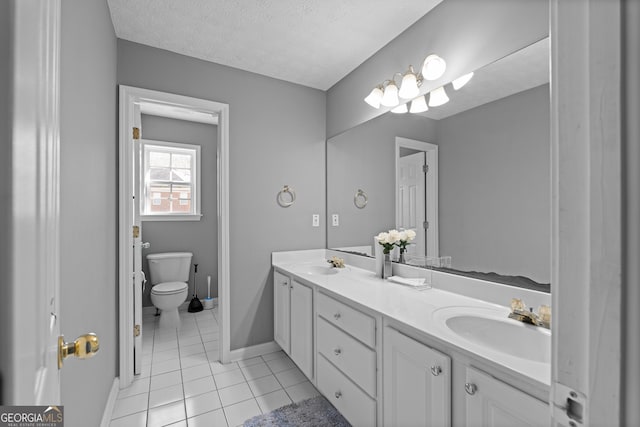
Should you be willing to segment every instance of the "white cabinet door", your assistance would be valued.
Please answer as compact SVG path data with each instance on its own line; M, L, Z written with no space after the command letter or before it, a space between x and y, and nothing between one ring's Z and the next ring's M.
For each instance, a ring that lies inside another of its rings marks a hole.
M384 425L408 427L413 426L449 426L451 422L451 383L450 358L406 336L388 327L384 330L383 377Z
M291 286L290 300L291 304L290 325L290 334L291 338L290 343L291 352L290 354L292 359L306 376L311 379L313 375L313 294L312 289L294 280L293 279Z
M466 426L471 427L479 426L486 427L504 427L549 426L550 409L547 404L476 369L469 367L466 371Z
M276 271L274 273L274 339L287 354L290 354L290 278Z

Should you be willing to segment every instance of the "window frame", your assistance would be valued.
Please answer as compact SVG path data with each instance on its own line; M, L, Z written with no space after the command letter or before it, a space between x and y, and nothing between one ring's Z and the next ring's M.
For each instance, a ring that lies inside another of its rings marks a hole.
M203 216L201 208L201 145L145 139L140 139L140 180L139 184L140 204L140 211L139 213L141 221L199 221ZM196 152L193 156L194 160L191 169L191 201L195 211L187 213L174 212L170 213L165 212L161 213L147 213L147 190L148 158L145 150L147 146L152 146L159 147L167 151L177 153L171 149L190 150Z

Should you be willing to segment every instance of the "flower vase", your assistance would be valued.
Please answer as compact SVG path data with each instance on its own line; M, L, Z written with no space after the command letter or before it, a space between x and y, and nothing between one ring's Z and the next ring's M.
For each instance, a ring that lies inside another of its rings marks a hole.
M399 257L398 262L404 264L406 262L405 259L405 254L401 249Z
M392 276L392 266L391 257L389 253L385 253L384 256L384 261L383 266L382 277L383 279L387 279L388 277Z

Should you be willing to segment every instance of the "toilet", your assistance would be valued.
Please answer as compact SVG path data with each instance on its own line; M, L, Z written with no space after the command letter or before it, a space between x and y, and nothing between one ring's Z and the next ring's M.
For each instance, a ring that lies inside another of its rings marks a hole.
M160 327L178 327L180 322L178 311L178 307L186 300L188 293L188 283L191 264L192 253L186 252L171 252L169 253L147 254L151 284L151 300L154 306L160 310Z

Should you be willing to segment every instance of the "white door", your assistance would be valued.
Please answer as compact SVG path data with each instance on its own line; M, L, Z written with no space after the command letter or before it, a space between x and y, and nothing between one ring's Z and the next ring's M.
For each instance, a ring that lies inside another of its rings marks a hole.
M548 427L550 411L549 405L531 396L477 370L467 367L465 388L466 394L466 427L531 427L535 426L542 427Z
M313 293L312 289L293 280L290 287L290 337L291 358L298 366L303 373L309 378L313 378Z
M384 425L393 426L449 426L451 422L451 381L450 358L446 355L432 349L404 335L393 329L387 327L384 332L383 385L384 419Z
M142 254L142 227L140 217L140 204L141 190L140 183L142 178L141 171L141 148L140 139L142 134L140 106L135 103L133 112L134 128L132 131L131 148L133 152L131 158L133 159L132 170L132 178L133 188L131 189L133 196L133 212L131 212L133 228L132 274L133 282L132 287L134 306L132 331L134 335L134 374L137 375L141 373L142 365L142 301L143 289Z
M290 278L276 271L274 274L274 341L288 354L290 354Z
M407 251L407 255L419 255L424 256L426 253L426 243L427 235L425 227L426 219L426 180L425 176L426 156L425 152L421 152L401 157L398 161L398 189L399 213L396 225L397 229L411 229L417 233L412 245L408 246Z

